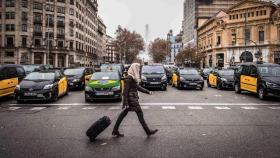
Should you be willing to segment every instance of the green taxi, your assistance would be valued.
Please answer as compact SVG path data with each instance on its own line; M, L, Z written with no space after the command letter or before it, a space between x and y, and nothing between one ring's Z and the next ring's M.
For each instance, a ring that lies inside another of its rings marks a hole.
M119 73L117 72L97 72L92 75L92 76L85 89L85 101L88 102L99 100L104 100L111 99L115 100L122 101L122 93L121 78Z

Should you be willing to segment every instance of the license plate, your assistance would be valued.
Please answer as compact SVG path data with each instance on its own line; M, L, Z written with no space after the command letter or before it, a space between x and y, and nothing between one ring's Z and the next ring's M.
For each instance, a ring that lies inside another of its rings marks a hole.
M37 96L37 93L24 93L24 96Z
M109 95L113 95L113 92L97 92L96 95L98 96L102 96L103 95L104 96Z
M196 83L191 83L188 85L195 86L198 84Z
M160 84L160 82L152 82L149 84Z

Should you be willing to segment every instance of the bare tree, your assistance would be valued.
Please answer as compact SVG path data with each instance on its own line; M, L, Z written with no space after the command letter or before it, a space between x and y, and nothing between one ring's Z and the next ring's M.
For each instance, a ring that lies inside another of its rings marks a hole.
M152 42L151 43L149 48L150 54L154 61L154 62L158 63L162 63L166 58L166 57L168 54L167 47L168 49L167 44L167 40L158 38L156 39Z

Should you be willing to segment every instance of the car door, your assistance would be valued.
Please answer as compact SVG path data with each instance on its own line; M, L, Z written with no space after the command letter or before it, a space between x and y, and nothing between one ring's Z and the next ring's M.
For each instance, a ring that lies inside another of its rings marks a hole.
M177 73L178 75L178 71L177 70L175 71L174 72L172 76L172 84L175 86L177 86L178 77Z
M92 75L92 74L88 68L86 68L85 71L85 85L87 85L87 84L90 79Z
M240 77L240 83L241 81L240 85L241 89L256 93L257 91L257 69L256 67L252 65L253 66L245 66L243 69L243 71Z
M65 94L67 91L68 81L67 83L67 78L63 73L62 75L61 71L58 72L61 77L60 76L62 85L62 92L63 90L62 94Z
M0 97L5 96L7 93L8 89L10 85L7 83L11 82L7 79L7 75L6 72L7 72L5 68L1 68L3 69L0 69Z
M217 73L214 71L210 73L209 76L209 81L210 85L215 86L217 85Z
M4 88L4 95L10 95L14 93L16 85L17 86L19 82L19 80L17 74L17 72L16 67L11 67L13 66L4 68L5 69L7 78L5 82L6 88L5 90Z
M58 86L58 96L62 96L60 95L64 94L65 89L64 91L64 85L62 76L57 72L56 73L56 79L58 83L57 82Z

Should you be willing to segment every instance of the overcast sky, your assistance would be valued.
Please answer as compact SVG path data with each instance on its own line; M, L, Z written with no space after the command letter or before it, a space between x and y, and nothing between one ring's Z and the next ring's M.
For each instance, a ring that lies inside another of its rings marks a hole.
M149 24L150 32L149 39L152 40L157 37L166 38L166 35L170 29L173 29L176 34L181 30L181 25L183 18L183 0L99 0L99 14L107 27L107 34L114 36L115 31L118 25L125 27L131 30L134 30L141 34L144 38L145 34L145 24Z

